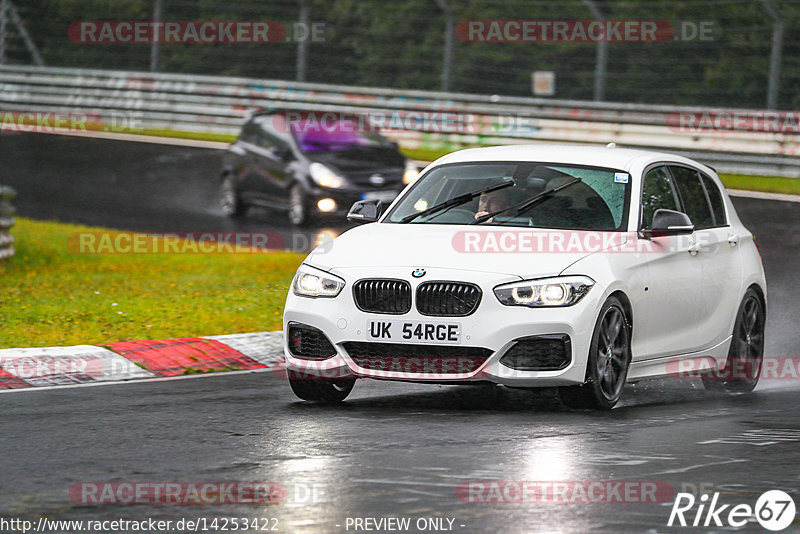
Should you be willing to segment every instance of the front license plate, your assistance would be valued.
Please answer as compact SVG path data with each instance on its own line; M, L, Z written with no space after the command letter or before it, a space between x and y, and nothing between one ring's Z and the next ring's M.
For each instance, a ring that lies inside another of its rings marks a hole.
M459 344L461 340L461 323L450 323L419 321L379 320L370 320L367 324L367 339L389 342L433 342L451 344Z
M375 191L371 192L367 192L361 195L361 200L379 200L384 203L391 203L396 197L398 195L398 191Z

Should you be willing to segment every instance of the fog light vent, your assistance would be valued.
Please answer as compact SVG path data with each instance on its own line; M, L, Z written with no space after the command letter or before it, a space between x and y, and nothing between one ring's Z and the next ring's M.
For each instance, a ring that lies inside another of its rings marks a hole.
M564 334L550 335L535 336L518 339L514 343L499 360L501 364L513 369L523 371L552 371L565 369L571 361L571 344L569 336Z
M336 351L332 344L322 331L313 327L299 323L290 323L288 330L288 345L290 353L294 356L299 358L313 360L323 360L336 355Z

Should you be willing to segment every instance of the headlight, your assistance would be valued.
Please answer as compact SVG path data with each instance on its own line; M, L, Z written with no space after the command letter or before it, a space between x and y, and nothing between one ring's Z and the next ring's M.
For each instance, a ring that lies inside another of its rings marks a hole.
M320 163L315 162L310 164L309 170L312 180L322 187L331 188L341 188L344 184L344 178L337 174L332 170L326 166Z
M544 279L522 281L501 285L493 289L498 300L503 304L509 306L548 307L559 307L570 306L581 300L589 291L595 283L591 278L584 276L569 276Z
M418 178L420 173L416 166L413 162L409 161L406 165L405 171L403 177L403 183L407 185L413 182Z
M340 278L320 270L304 265L302 265L298 270L292 283L292 290L295 295L314 298L318 297L331 298L337 296L345 286L345 282Z

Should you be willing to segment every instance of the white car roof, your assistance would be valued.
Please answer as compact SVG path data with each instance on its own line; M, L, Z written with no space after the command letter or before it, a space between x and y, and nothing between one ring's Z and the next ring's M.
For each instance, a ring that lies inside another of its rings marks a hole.
M695 166L713 174L713 170L697 162L681 156L655 151L625 148L598 146L554 144L526 144L524 145L510 145L460 150L437 159L431 166L454 163L486 161L531 161L596 166L624 170L628 170L636 163L644 167L651 163L663 161L683 163Z

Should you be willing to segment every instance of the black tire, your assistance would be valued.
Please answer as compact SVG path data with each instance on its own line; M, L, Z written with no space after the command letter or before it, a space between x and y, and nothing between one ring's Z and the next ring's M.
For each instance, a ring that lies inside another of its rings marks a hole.
M559 395L563 403L570 408L587 409L612 409L621 397L631 359L630 341L632 331L630 321L620 300L612 296L603 305L593 332L587 364L587 370L584 385L559 387Z
M288 377L290 385L296 396L303 400L326 404L334 404L343 401L350 393L354 387L355 379L341 379L337 380L319 379L304 375L289 372Z
M288 216L289 220L293 225L302 226L309 222L310 217L309 212L309 204L307 196L299 184L296 184L291 187L289 194L289 205Z
M736 394L747 393L752 391L758 383L762 366L765 336L766 313L761 300L755 290L750 288L745 294L738 310L733 332L733 337L725 365L722 370L706 373L702 378L704 386L711 391L719 391Z
M224 174L220 188L220 201L222 210L225 215L232 218L241 218L247 213L247 206L242 201L234 180L231 174Z

